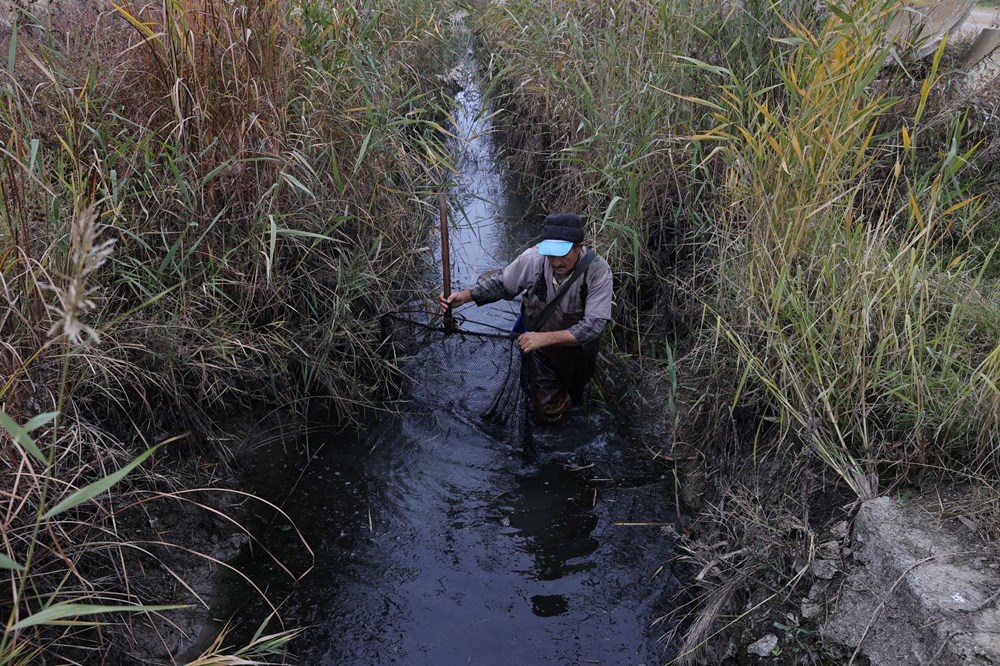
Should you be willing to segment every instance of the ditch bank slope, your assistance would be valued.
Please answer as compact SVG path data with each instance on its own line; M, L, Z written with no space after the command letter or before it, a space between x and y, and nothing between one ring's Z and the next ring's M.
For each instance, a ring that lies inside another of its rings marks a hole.
M843 551L841 562L846 568L845 575L834 578L829 589L828 616L820 628L824 643L845 646L852 664L862 654L874 665L959 664L1000 664L1000 580L996 563L973 530L976 526L968 520L940 520L920 500L901 501L885 497L863 503L853 522L849 547Z

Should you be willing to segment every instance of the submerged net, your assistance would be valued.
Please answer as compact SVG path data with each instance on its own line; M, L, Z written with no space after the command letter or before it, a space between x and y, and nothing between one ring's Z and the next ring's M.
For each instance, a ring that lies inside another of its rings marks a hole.
M412 365L421 370L412 372L414 398L433 408L450 410L459 418L476 420L475 425L494 438L522 447L526 454L532 449L532 435L528 407L527 375L524 356L516 342L516 333L498 330L494 332L470 330L465 324L480 327L484 324L456 320L457 328L452 331L445 330L441 317L428 316L425 312L387 314L388 329L387 336L412 359Z

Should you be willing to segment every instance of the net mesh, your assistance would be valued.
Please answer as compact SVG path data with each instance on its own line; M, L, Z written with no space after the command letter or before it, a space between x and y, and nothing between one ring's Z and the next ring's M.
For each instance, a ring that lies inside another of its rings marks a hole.
M522 448L526 454L531 451L533 442L528 399L527 375L524 356L516 342L516 334L498 329L493 332L470 330L471 326L482 327L482 322L466 322L457 317L455 330L446 330L441 318L416 312L387 314L390 340L416 363L427 367L413 374L428 378L426 386L415 381L412 393L414 398L432 408L448 408L461 418L476 418L476 425L492 437Z

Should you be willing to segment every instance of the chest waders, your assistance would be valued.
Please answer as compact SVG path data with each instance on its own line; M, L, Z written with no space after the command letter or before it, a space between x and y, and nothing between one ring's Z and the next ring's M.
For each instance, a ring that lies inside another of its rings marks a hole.
M543 421L557 421L570 406L581 402L586 385L594 374L599 346L599 339L586 344L574 346L551 346L540 349L526 355L526 365L532 397L533 408L536 418ZM576 280L583 276L584 280L580 288L580 300L585 312L588 287L586 283L587 269L596 257L596 253L590 252L580 259L571 276L559 289L554 297L536 317L529 316L523 301L519 320L527 331L538 331L542 329ZM543 304L549 292L543 268L527 296Z

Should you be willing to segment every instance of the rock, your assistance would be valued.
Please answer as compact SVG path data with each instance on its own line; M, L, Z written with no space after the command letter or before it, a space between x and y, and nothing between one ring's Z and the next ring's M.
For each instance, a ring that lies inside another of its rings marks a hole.
M815 601L821 598L821 597L829 587L829 583L825 581L816 581L811 586L807 596L810 601Z
M822 543L817 549L817 553L821 559L836 560L840 555L840 542L835 540L832 540Z
M966 87L973 91L981 90L996 79L1000 71L1000 30L988 28L981 31L965 56L962 63L966 72Z
M842 520L834 524L829 531L830 535L836 539L843 541L848 537L848 523Z
M968 529L975 534L978 534L979 529L978 523L973 519L966 516L959 515L957 518Z
M932 664L936 666L1000 664L1000 615L991 591L996 583L996 574L988 569L976 570L973 563L979 543L971 542L969 532L929 521L925 510L886 497L865 502L854 521L852 542L858 567L850 572L839 592L837 605L820 629L824 643L838 643L852 650L859 648L873 666Z
M778 638L773 634L767 634L760 639L747 647L747 654L756 655L762 657L769 657L774 656L773 652L778 643Z
M837 563L833 560L827 559L817 559L812 562L810 566L810 572L817 578L825 580L829 580L833 578L838 571Z
M977 0L935 0L931 2L924 0L909 0L903 3L905 9L896 13L886 33L894 39L905 44L910 43L915 45L918 57L923 58L933 53L941 42L951 33L955 33L962 25L975 5ZM920 39L915 41L914 36L919 34Z

